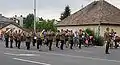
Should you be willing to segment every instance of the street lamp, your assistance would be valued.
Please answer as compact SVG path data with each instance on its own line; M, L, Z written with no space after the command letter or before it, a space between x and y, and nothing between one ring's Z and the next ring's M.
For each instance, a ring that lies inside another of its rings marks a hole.
M34 33L36 33L36 0L34 0Z

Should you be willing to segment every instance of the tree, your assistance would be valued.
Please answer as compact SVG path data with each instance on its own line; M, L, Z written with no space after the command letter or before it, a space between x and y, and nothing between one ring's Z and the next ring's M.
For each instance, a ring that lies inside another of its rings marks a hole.
M61 14L60 20L63 20L69 16L70 16L71 12L71 10L68 4L65 8L65 11L62 13Z
M40 30L44 30L42 29L49 30L56 31L57 29L55 25L54 26L54 21L52 20L43 20L42 22L38 22L40 21L36 22L36 28Z
M34 15L33 14L29 14L29 16L28 14L24 21L24 27L27 28L33 28L34 20Z

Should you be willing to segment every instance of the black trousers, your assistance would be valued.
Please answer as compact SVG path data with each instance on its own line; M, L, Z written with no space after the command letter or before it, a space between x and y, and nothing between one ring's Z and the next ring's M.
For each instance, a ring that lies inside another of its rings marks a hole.
M49 46L48 38L47 40L46 38L45 45L48 46Z
M15 41L16 47L18 47L18 43L16 38Z
M18 49L20 49L21 43L21 41L19 40L17 41L18 47Z
M109 50L110 42L107 42L106 47L105 53L109 53Z
M118 47L117 41L113 41L115 42L115 49L119 48Z
M83 44L83 40L81 39L79 39L79 49L81 49L81 45Z
M33 46L35 46L36 40L37 39L33 39Z
M74 46L73 40L70 40L70 45L71 43L70 48L71 49L73 49L73 44Z
M61 40L57 39L56 40L56 47L60 48L59 47L58 44L59 46L59 41Z
M9 39L7 38L5 38L5 43L7 49L9 46Z
M41 45L42 47L42 40L37 40L37 48L38 50Z
M52 40L48 40L49 45L49 49L51 52L52 48L52 43L53 41Z
M10 40L10 48L13 48L13 40Z
M26 42L27 50L31 49L30 48L30 42Z
M60 50L61 49L62 51L65 43L64 40L61 40Z

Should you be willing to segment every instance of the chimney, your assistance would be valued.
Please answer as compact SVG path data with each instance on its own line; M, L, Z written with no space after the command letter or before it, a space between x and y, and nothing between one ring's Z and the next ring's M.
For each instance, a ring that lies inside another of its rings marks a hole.
M21 14L20 17L23 17Z
M14 16L17 17L17 15Z

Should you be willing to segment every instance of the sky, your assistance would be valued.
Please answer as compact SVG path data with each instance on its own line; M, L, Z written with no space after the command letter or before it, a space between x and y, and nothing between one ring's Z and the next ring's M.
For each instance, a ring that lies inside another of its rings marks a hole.
M64 10L65 6L69 5L71 10L71 13L73 13L81 9L83 4L83 8L84 7L89 4L93 1L95 0L37 0L37 17L43 17L45 19L55 19L59 20L60 16L60 15ZM19 16L22 15L25 17L26 16L30 13L33 13L34 6L33 5L33 0L0 0L0 14L1 14L6 17L13 17L15 15ZM117 7L120 8L120 0L105 0Z

